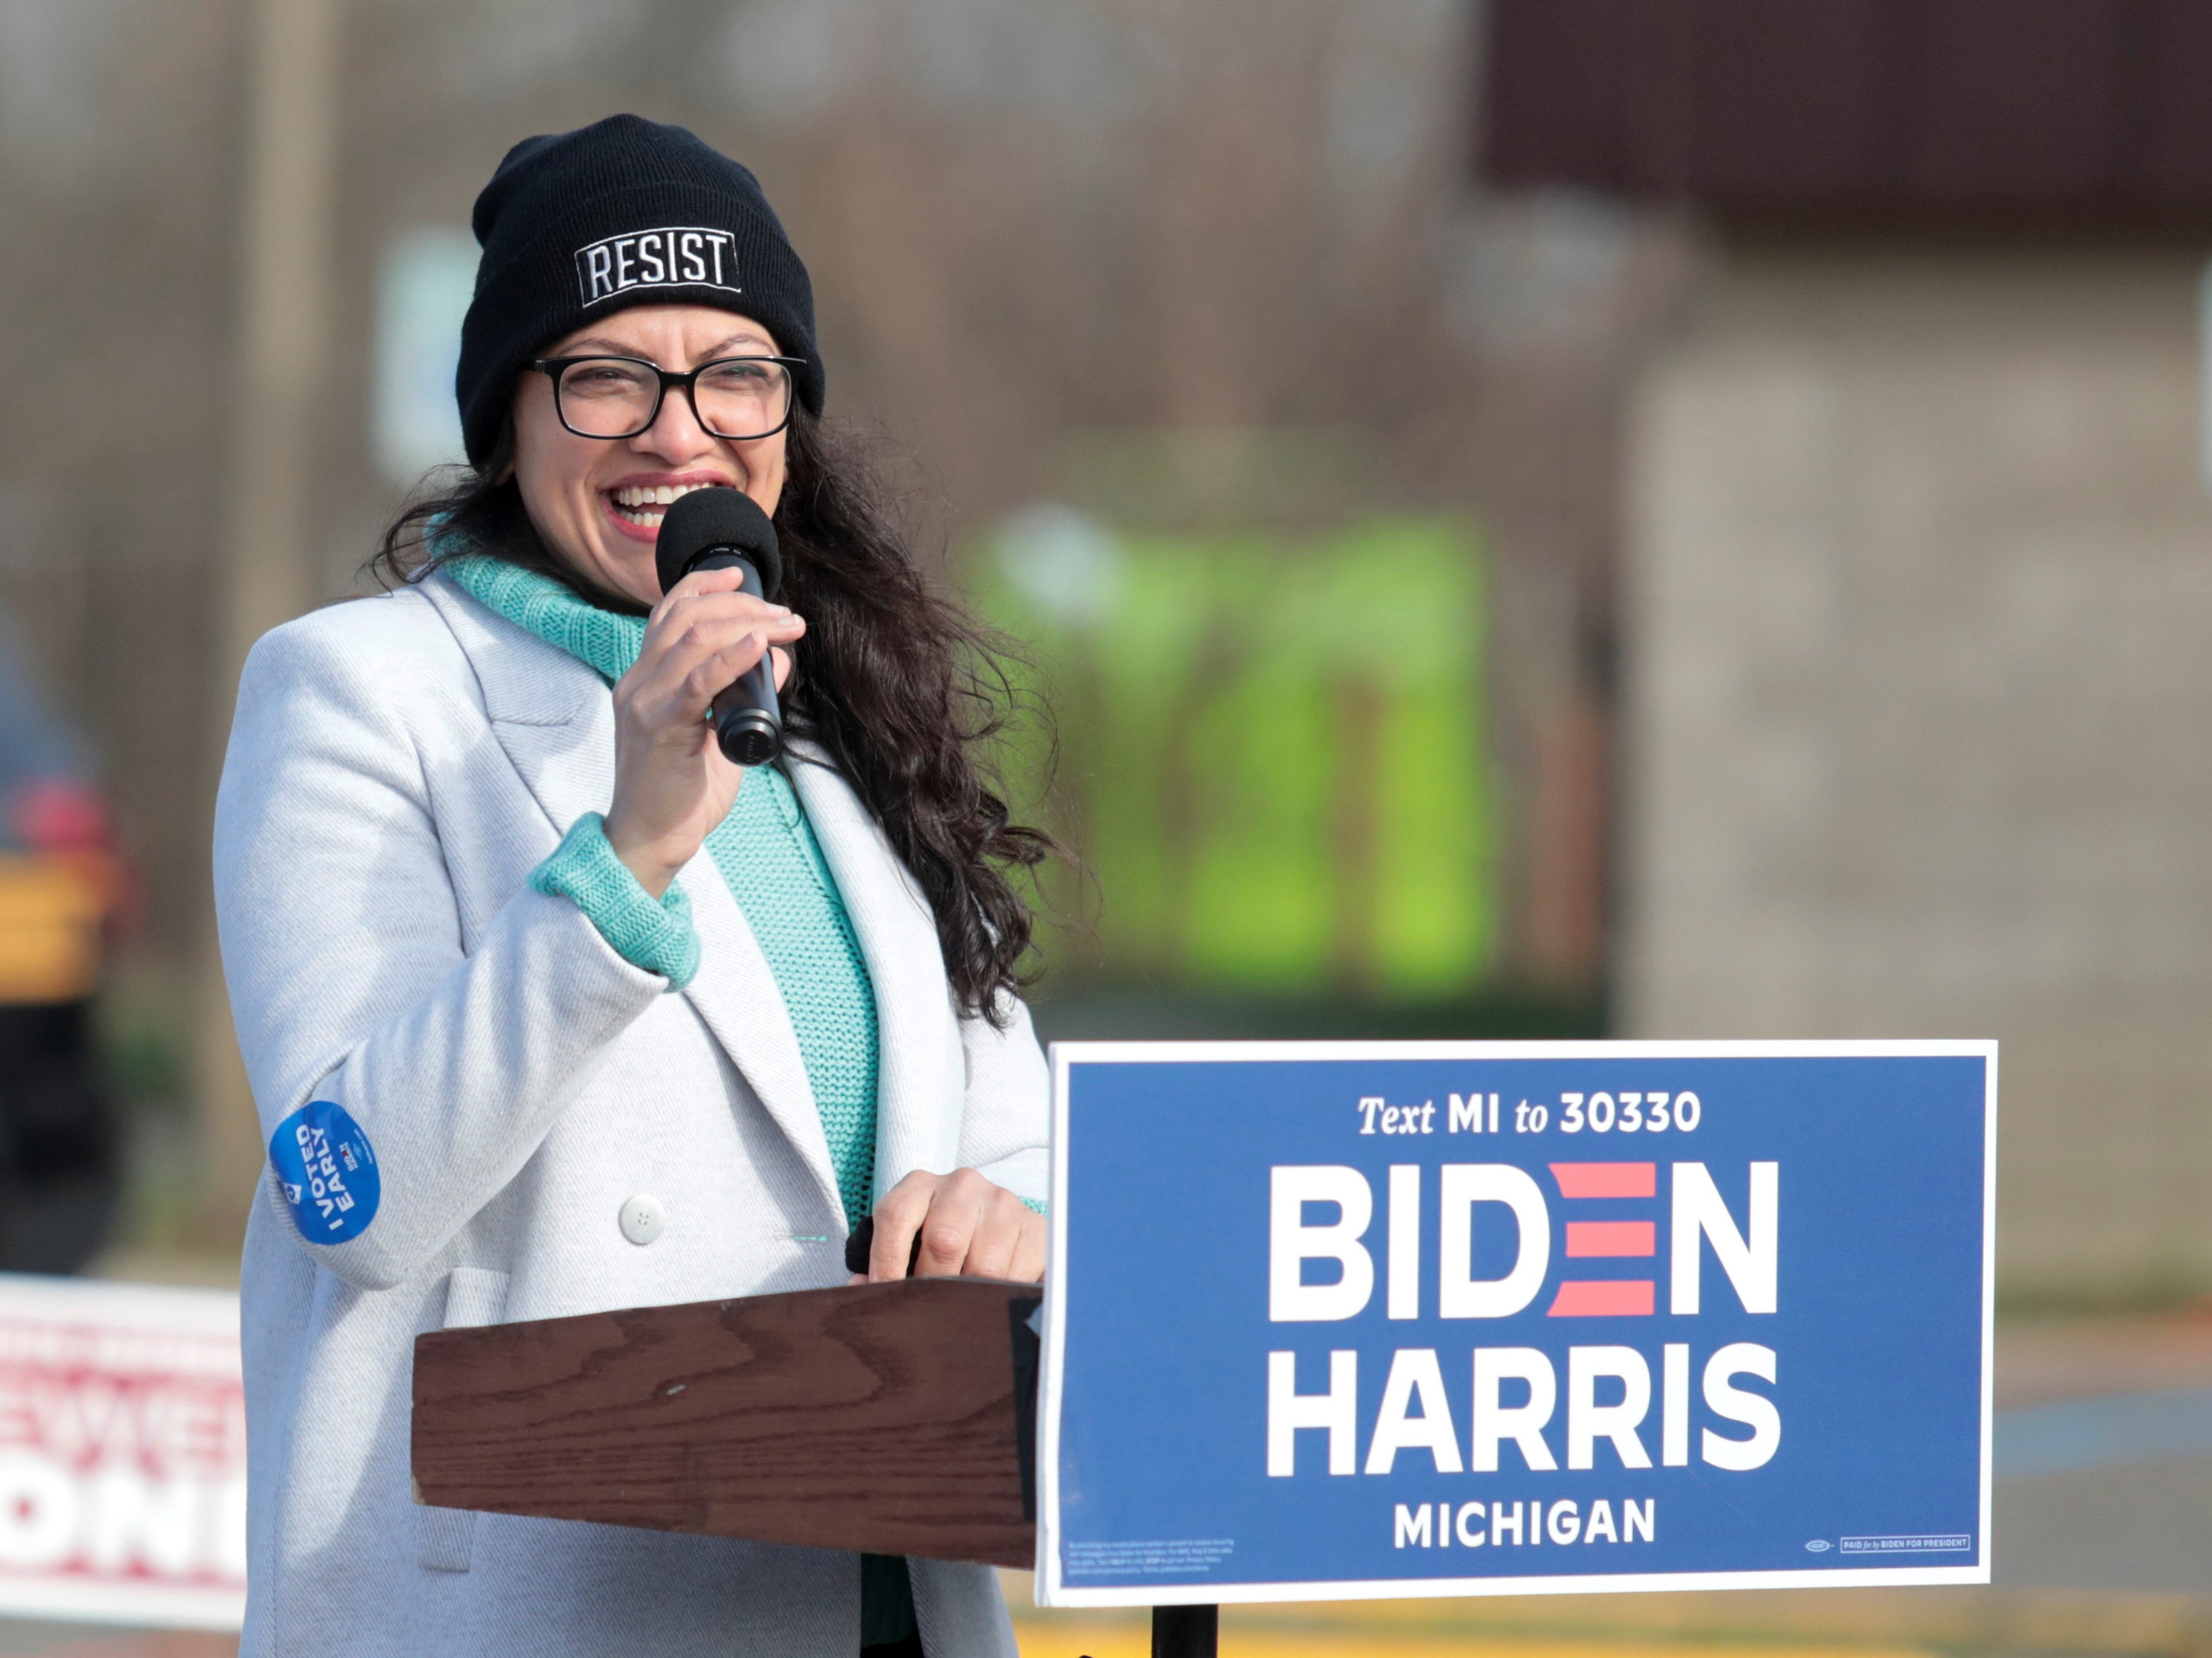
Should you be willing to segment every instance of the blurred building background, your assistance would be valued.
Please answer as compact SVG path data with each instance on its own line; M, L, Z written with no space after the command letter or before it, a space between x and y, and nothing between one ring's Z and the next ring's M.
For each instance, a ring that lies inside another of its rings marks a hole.
M1035 738L1014 758L1030 805L1080 847L1090 877L1057 883L1040 1021L1055 1034L1995 1035L2005 1042L2004 1287L2016 1303L2143 1301L2212 1290L2212 775L2197 753L2212 696L2212 514L2204 474L2203 276L2212 204L2212 15L2183 0L0 0L1 582L51 699L84 728L143 892L142 929L110 965L99 1023L135 1148L118 1239L135 1270L228 1247L258 1155L208 971L207 823L237 654L261 626L355 592L384 523L453 442L446 377L472 264L468 206L508 143L626 108L687 124L758 171L816 276L833 415L873 433L919 542L1027 652L1061 722L1057 784L1042 794Z
M2211 846L2202 739L2212 697L2201 641L2212 617L2212 501L2207 493L2205 246L2212 208L2212 9L2169 0L1843 0L1814 7L1710 0L1648 7L1516 0L1496 9L1486 166L1499 184L1592 188L1693 215L1704 228L1695 291L1629 393L1622 523L1624 679L1616 1027L1626 1035L1814 1036L1984 1032L2004 1042L2000 1243L2003 1287L2014 1301L2200 1294L2212 1278Z

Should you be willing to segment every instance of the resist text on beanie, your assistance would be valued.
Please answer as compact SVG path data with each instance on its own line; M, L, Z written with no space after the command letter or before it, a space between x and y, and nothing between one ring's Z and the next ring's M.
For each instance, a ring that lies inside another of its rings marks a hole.
M696 227L670 227L605 238L577 250L574 258L583 307L635 288L668 286L710 286L734 293L743 291L734 279L734 237L727 231Z

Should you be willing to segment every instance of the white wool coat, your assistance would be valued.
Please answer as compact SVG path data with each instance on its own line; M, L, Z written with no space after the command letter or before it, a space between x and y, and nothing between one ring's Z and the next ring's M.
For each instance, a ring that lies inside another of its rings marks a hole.
M267 635L247 661L216 811L215 872L225 975L264 1136L310 1100L337 1102L374 1148L381 1202L367 1230L335 1246L306 1242L267 1170L247 1229L241 1286L250 1466L247 1658L444 1655L763 1655L853 1658L859 1643L859 1557L848 1553L416 1506L409 1473L411 1343L426 1330L831 1285L842 1281L845 1223L825 1135L777 982L707 853L682 872L703 952L697 976L680 994L617 955L570 901L532 891L526 878L581 814L609 806L613 779L612 699L594 670L501 619L436 575L408 590L321 610ZM928 906L856 796L825 767L795 764L791 776L848 906L877 996L881 1047L877 1193L913 1171L973 1167L1025 1197L1045 1195L1048 1072L1023 1008L1003 1028L957 1017ZM912 1574L921 1634L933 1658L1014 1657L1008 1618L989 1568L916 1561ZM665 1224L648 1244L628 1242L617 1214L637 1194L658 1199Z

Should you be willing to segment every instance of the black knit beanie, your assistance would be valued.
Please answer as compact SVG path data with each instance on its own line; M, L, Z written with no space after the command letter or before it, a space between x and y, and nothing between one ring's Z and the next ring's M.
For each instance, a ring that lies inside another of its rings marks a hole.
M638 304L698 303L739 313L768 327L782 354L807 360L794 374L798 399L818 416L824 395L808 276L751 172L714 150L688 131L625 113L567 134L536 136L513 147L477 200L471 222L482 251L473 300L464 321L456 388L468 458L481 466L499 437L521 365L586 321Z

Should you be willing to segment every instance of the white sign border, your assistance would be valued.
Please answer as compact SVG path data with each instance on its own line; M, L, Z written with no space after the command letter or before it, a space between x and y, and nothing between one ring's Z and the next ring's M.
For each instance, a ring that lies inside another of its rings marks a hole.
M0 1619L40 1619L112 1628L237 1633L242 1630L246 1593L242 1589L216 1585L144 1584L117 1579L42 1578L0 1574ZM104 1642L94 1643L96 1651L113 1651L115 1648ZM71 1642L60 1650L82 1652L86 1649Z
M1037 1516L1033 1597L1040 1607L1068 1608L1766 1588L1986 1585L1991 1582L1993 1486L1993 1374L1998 1044L1995 1040L1801 1040L1370 1042L1334 1041L1057 1042L1051 1044L1052 1116L1046 1316L1037 1417ZM1287 1584L1213 1582L1122 1588L1070 1588L1060 1576L1059 1459L1066 1285L1068 1078L1072 1065L1292 1060L1482 1060L1776 1058L1924 1058L1978 1057L1985 1062L1979 1513L1979 1563L1973 1565L1725 1572L1309 1582Z

